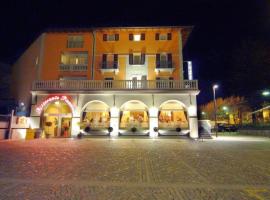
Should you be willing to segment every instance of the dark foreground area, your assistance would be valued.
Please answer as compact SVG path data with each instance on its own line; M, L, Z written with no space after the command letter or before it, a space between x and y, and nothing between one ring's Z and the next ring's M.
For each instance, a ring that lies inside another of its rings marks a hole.
M244 137L219 137L218 139L201 141L194 141L175 138L169 139L165 138L159 139L138 139L134 138L126 139L99 139L95 138L79 140L75 139L57 139L22 141L0 141L0 199L106 199L143 199L147 200L151 199L188 199L192 200L225 199L231 200L254 199L270 199L270 138Z

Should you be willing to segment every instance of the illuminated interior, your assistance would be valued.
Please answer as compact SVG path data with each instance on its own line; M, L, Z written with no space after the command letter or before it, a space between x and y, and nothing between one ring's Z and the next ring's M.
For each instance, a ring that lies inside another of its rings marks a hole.
M43 130L46 136L49 137L70 137L71 130L71 126L72 112L69 106L63 101L57 101L50 103L44 110L42 120L42 124Z
M94 101L90 103L89 103L82 113L81 124L81 128L83 129L86 127L90 127L92 131L98 130L107 129L110 127L110 115L109 108L105 103L98 101Z
M135 128L139 130L142 129L149 129L149 118L147 108L142 102L136 101L129 101L123 105L120 114L120 129L131 130L129 129Z
M189 127L187 119L187 113L183 106L178 102L176 101L169 101L167 102L161 106L158 117L159 124L159 128L162 129L173 129L173 130L177 128L186 129Z

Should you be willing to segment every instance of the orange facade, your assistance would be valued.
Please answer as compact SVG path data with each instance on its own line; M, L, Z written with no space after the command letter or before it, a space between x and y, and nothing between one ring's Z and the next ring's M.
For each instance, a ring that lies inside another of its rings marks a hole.
M112 77L116 80L125 80L126 60L129 53L137 53L135 52L143 53L149 57L147 65L148 65L148 80L155 80L157 76L172 76L176 80L180 79L180 69L182 65L182 47L181 28L155 28L151 29L135 28L103 28L94 30L95 38L95 43L93 37L93 32L50 32L46 33L44 43L44 55L40 80L57 80L64 76L85 76L89 79L91 79L92 70L92 61L94 64L94 80L102 80L107 77ZM61 72L58 70L62 52L88 52L88 62L87 71L83 72ZM159 74L155 71L156 65L156 59L155 57L157 53L164 53L162 52L172 53L172 60L175 68L172 74L167 72L160 72ZM119 73L103 72L100 69L103 54L118 54L119 69ZM67 48L67 44L68 36L72 35L78 35L83 36L84 41L83 48ZM141 41L129 41L129 33L137 34L145 33L145 40ZM119 41L103 41L103 34L119 34ZM157 33L166 34L171 32L172 36L171 40L155 40L155 34ZM93 47L95 52L93 54ZM93 61L93 56L95 57Z
M133 78L127 75L129 70L133 69L127 67L130 54L134 54L138 53L143 54L147 60L145 67L147 76L146 77L147 80L155 80L159 78L169 78L175 80L183 79L183 69L182 48L186 41L187 35L192 31L190 27L121 27L116 28L100 28L85 30L71 30L49 31L41 35L25 52L13 66L13 80L19 85L13 89L15 98L19 101L28 102L30 101L31 82L35 80L58 80L65 77L83 77L89 80L102 80L109 78L116 80L130 80ZM62 59L60 55L82 53L88 58L83 58L87 65L83 70L59 70ZM172 70L157 70L156 56L163 53L170 54L172 65ZM101 69L104 54L112 55L117 54L117 70L113 71L105 70ZM81 47L72 48L68 47L67 43L70 36L79 36L84 39ZM117 41L104 41L104 35L111 35L117 34ZM130 40L130 34L134 35L143 33L143 37L141 41ZM157 40L157 34L164 35L170 34L170 38ZM28 96L18 94L21 86L24 93L27 88Z

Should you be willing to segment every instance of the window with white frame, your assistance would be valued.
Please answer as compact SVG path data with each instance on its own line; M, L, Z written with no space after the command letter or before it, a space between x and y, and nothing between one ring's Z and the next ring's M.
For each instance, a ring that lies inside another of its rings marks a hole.
M72 35L68 36L67 44L67 48L83 48L84 40L83 36L81 35Z
M86 52L65 52L67 53L62 53L61 56L61 64L66 65L87 65L88 63L88 53Z
M118 41L119 39L119 34L103 34L103 41Z

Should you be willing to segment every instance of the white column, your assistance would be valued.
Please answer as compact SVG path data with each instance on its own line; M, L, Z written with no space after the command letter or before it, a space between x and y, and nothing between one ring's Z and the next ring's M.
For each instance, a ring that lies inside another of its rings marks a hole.
M198 136L198 126L197 111L197 107L193 105L192 105L188 107L189 124L190 130L190 137L194 139L198 138L199 134Z
M80 117L74 117L72 118L71 127L71 137L77 137L77 136L80 132L80 124L79 126L80 121Z
M119 132L119 109L116 107L112 107L110 110L111 115L110 124L110 125L113 129L112 133L111 131L111 136L114 137L118 136Z
M156 138L158 136L158 132L155 132L154 129L156 126L158 129L158 109L155 107L151 107L149 110L149 119L150 127L149 125L150 129L149 131L150 133L150 137L152 138Z

